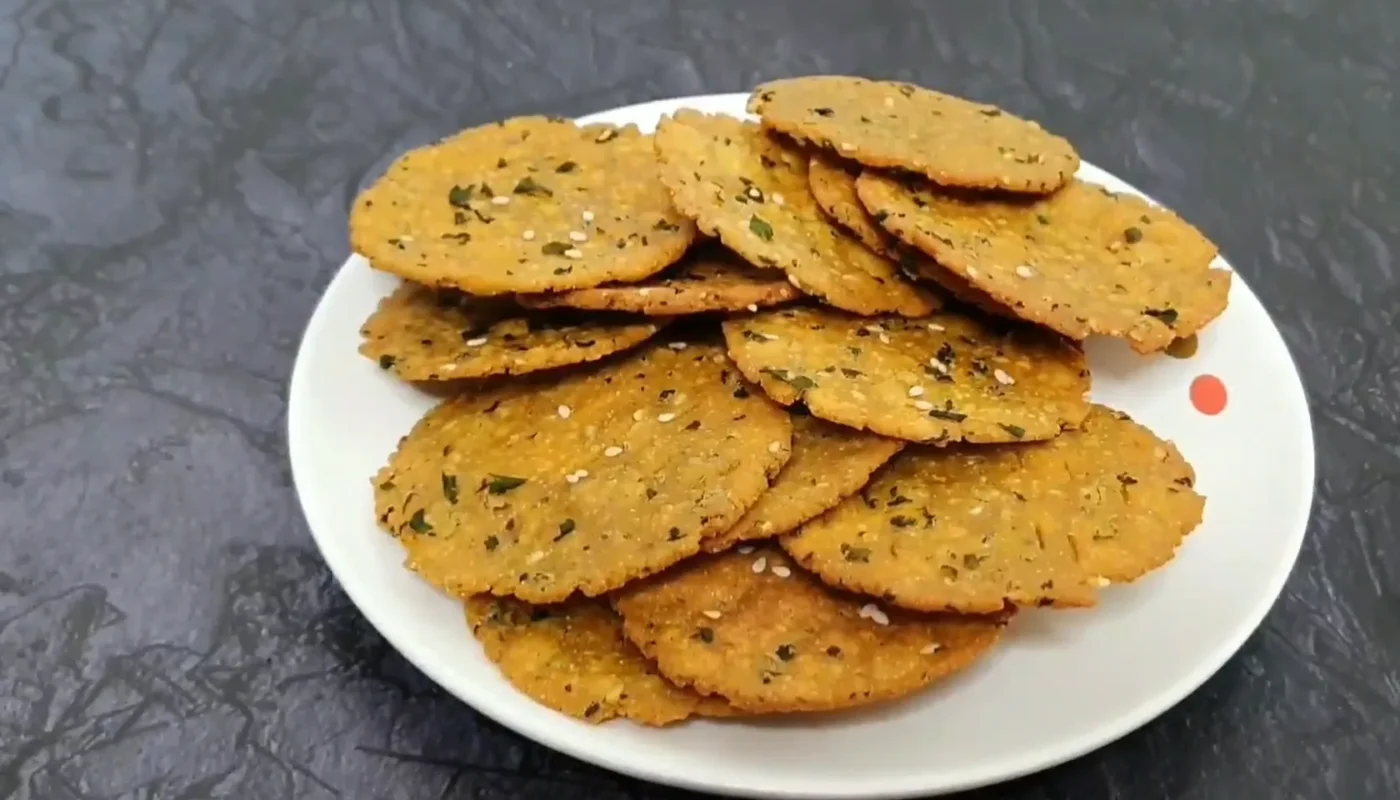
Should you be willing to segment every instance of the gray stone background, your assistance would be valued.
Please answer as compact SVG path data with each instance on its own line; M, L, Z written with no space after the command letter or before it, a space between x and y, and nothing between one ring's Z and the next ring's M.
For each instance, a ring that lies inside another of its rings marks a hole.
M1206 687L1142 731L1063 768L973 795L979 798L1298 798L1400 798L1400 390L1400 291L1391 249L1400 226L1399 126L1391 89L1400 73L1400 6L1391 0L1046 0L1042 2L776 2L321 0L0 0L0 798L676 798L681 794L604 773L530 744L450 700L402 660L351 608L315 552L290 487L283 432L285 388L303 322L347 250L345 214L352 195L398 151L467 125L522 112L576 113L669 95L746 89L762 78L836 71L904 78L1005 105L1072 137L1086 156L1182 211L1217 240L1277 318L1305 376L1318 434L1319 493L1303 557L1266 625Z

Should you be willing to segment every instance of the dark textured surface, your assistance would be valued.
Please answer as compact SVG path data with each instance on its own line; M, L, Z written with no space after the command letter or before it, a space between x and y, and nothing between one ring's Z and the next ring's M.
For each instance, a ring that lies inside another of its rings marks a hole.
M1265 626L1203 689L1147 728L1064 768L975 795L979 798L1400 798L1400 287L1390 249L1400 227L1400 123L1391 92L1400 75L1400 6L1390 0L932 2L430 2L416 0L0 0L0 789L0 798L673 798L679 794L600 772L523 741L443 696L366 626L316 555L290 487L283 434L285 386L301 329L319 293L346 254L345 211L354 191L402 148L490 118L530 111L576 113L659 96L744 89L763 78L824 71L903 77L1005 105L1073 138L1085 156L1183 211L1216 239L1276 316L1303 371L1318 428L1319 498L1301 561Z

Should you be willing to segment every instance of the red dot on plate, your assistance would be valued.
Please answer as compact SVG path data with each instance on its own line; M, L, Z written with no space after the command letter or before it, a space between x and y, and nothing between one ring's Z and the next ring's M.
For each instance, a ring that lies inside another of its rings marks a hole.
M1190 387L1190 398L1193 405L1198 411L1206 415L1214 416L1222 412L1227 404L1227 392L1224 383L1216 376L1206 374L1195 377Z

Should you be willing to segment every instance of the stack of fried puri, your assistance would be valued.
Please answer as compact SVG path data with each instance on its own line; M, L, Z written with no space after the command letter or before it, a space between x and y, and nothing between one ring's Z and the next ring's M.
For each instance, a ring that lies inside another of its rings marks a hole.
M1121 413L1089 402L1090 375L1079 343L1093 333L1122 338L1147 353L1195 332L1224 310L1230 273L1210 268L1214 246L1169 211L1074 180L1079 158L1068 142L1004 111L906 84L818 76L760 85L749 101L759 123L683 110L663 119L656 132L527 117L474 129L402 157L354 203L351 241L374 267L407 279L364 324L361 352L398 378L451 389L408 434L374 480L377 520L407 550L410 569L466 603L471 629L511 683L542 704L593 723L620 717L658 726L687 718L839 709L905 696L971 664L995 644L1019 607L1091 607L1106 584L1133 580L1168 562L1204 511L1191 468L1176 449Z

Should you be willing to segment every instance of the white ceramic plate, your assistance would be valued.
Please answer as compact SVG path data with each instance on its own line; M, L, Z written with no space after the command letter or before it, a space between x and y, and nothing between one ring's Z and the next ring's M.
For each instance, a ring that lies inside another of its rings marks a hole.
M588 762L652 781L726 794L790 798L896 798L943 793L1006 780L1066 761L1120 737L1176 704L1217 670L1258 626L1284 584L1301 545L1312 499L1315 451L1302 384L1279 333L1251 290L1236 277L1228 311L1201 335L1199 353L1189 360L1138 357L1114 341L1089 342L1094 399L1127 412L1179 446L1198 472L1198 488L1207 498L1205 521L1168 567L1131 586L1106 590L1100 607L1088 612L1029 612L1015 620L1003 645L973 669L910 699L867 711L744 722L691 722L660 731L619 722L593 727L545 709L518 693L498 675L466 628L461 606L404 570L401 547L375 527L370 478L432 401L357 354L358 327L397 280L374 272L358 256L349 259L328 287L306 330L290 384L289 453L300 501L322 554L349 595L374 626L424 673L474 708L531 739ZM587 119L653 127L661 114L683 107L741 115L743 94L667 100L620 108ZM1193 382L1210 375L1228 388L1228 405L1218 414L1204 414L1193 405ZM1120 192L1132 187L1086 163L1078 175Z

